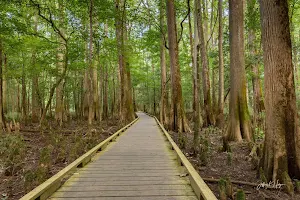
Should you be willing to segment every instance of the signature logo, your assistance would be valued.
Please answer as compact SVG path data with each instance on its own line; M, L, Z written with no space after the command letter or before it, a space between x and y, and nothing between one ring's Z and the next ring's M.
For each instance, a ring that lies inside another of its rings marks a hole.
M258 185L257 185L256 189L258 190L262 188L265 189L267 188L272 189L280 189L285 185L278 182L280 181L276 180L278 181L271 181L268 183L263 182Z

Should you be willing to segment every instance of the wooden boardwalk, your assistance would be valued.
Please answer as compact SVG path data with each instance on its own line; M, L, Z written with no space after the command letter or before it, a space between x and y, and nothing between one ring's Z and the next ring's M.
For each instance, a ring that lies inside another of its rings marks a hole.
M184 166L179 166L176 155L170 148L170 147L154 119L143 113L138 113L140 119L114 142L98 155L93 158L93 161L75 173L67 180L65 184L49 198L53 200L72 199L80 199L127 200L191 200L197 199L191 187L187 177L182 176L185 172Z

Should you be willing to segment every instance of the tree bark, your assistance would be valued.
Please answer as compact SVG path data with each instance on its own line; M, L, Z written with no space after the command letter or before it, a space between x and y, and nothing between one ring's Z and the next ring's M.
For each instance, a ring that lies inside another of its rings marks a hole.
M252 78L253 92L253 98L254 120L254 124L256 124L256 119L260 112L261 113L264 109L264 102L262 94L262 88L261 84L259 67L259 63L257 60L258 55L259 51L256 40L257 30L256 23L257 25L256 19L259 13L256 9L257 1L255 0L248 0L247 3L247 11L249 16L249 20L253 22L248 24L248 42L250 57L250 62L252 69L253 74Z
M131 81L129 64L126 58L126 52L125 54L126 48L127 31L126 24L126 10L125 3L127 3L123 0L116 0L116 32L118 52L119 69L120 75L120 89L121 97L120 101L121 107L121 120L123 124L127 123L133 120L134 120L135 116L134 112L132 94Z
M64 109L64 97L63 93L64 85L64 80L62 80L56 89L56 101L55 114L55 118L59 126L62 126L63 121ZM64 66L65 54L65 42L58 34L58 40L60 43L60 44L57 50L57 68L58 74L61 74L63 70ZM59 16L59 21L60 27L63 27L64 19L64 8L63 3L62 1L58 1L58 8L59 8L61 12ZM57 77L58 80L61 77ZM60 29L63 30L63 28Z
M105 69L105 75L103 72L103 77L105 77L104 79L103 96L103 117L105 120L108 116L108 66L106 65L104 65Z
M176 24L176 18L175 5L174 0L167 0L167 20L169 48L171 72L172 99L172 108L171 129L180 133L185 132L191 132L189 125L188 125L184 107L182 95L181 80L180 69L178 55L177 29Z
M246 74L245 69L244 46L244 5L243 1L237 0L229 0L229 18L230 40L230 94L229 117L229 124L227 132L227 141L241 141L243 137L245 140L249 141L253 140L250 123L250 119L247 101L246 92Z
M6 113L7 113L8 109L7 98L8 100L8 93L7 80L6 76L7 70L7 56L5 52L4 55L4 60L2 73L3 79L3 84L2 82L3 86L3 112Z
M293 186L290 178L300 179L300 138L297 121L297 115L294 76L294 71L292 61L292 50L290 34L288 7L288 0L276 1L277 0L264 1L260 0L261 13L262 36L264 55L265 77L265 97L266 119L266 128L263 155L260 164L264 172L267 179L275 181L279 180L286 186L289 193L293 193Z
M255 63L252 63L252 69L253 75L252 79L253 91L253 103L254 113L256 117L260 112L262 112L264 109L264 103L262 93L262 88L260 79L260 75L259 66L257 62L253 62ZM249 48L251 57L254 58L256 55L257 49L256 51L255 42L255 34L254 30L250 30L249 33Z
M96 90L94 82L94 67L93 42L93 0L90 0L89 4L89 60L88 79L88 87L89 85L88 92L88 97L89 101L88 110L88 123L90 126L95 118L95 113L94 94L94 90Z
M167 73L166 64L165 45L165 34L164 30L165 20L165 8L164 4L165 5L163 0L161 0L160 3L160 27L162 30L160 41L160 58L161 78L161 93L160 112L160 121L164 126L168 126L169 122L168 123L167 110L167 101L168 101L167 97L167 93L166 89L167 85Z
M213 114L212 103L210 87L209 68L207 54L206 44L204 28L203 29L204 23L202 11L202 5L200 1L201 0L196 0L197 2L196 6L197 16L197 20L198 34L200 45L200 52L202 64L202 84L203 88L204 108L204 114L203 112L204 118L203 117L204 122L204 126L214 125L215 123L214 115Z
M32 122L36 123L37 122L39 121L40 115L40 108L38 100L39 99L38 94L38 85L39 81L38 76L39 78L38 70L34 70L33 76L32 79L32 97L31 101L32 101L31 105L32 109ZM33 69L36 68L36 49L34 49L32 53L32 65ZM37 15L35 15L34 18L34 31L36 34L37 30L38 21L37 19Z
M0 132L2 132L5 128L5 119L3 109L3 89L2 91L3 87L3 75L2 71L3 65L3 49L2 42L0 39Z
M218 48L219 68L219 81L218 100L218 108L217 125L220 129L221 128L224 126L224 68L223 49L223 0L219 0L218 4L219 20L218 41Z
M22 67L22 77L21 81L22 87L22 103L21 105L22 109L21 113L22 111L22 119L26 125L27 121L27 103L26 98L27 100L26 96L27 92L26 94L26 85L25 68L25 64L24 55L22 51L22 62L23 60Z
M198 151L199 141L200 130L202 119L200 109L199 95L200 87L199 65L200 61L199 50L200 46L199 41L197 25L197 11L195 8L194 15L194 40L192 49L193 51L193 72L194 92L194 128L193 147L194 151ZM196 8L196 1L194 1L194 5Z

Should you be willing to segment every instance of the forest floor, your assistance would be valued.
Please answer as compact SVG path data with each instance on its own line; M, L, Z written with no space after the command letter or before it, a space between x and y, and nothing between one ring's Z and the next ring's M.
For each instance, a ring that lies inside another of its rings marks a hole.
M102 124L95 124L88 128L86 121L71 121L58 128L58 127L53 124L50 128L43 131L36 130L34 123L28 126L22 127L19 133L13 132L0 135L0 158L1 162L0 167L0 199L3 200L18 199L49 178L65 167L80 156L121 128L121 126L117 119L108 119L110 120L100 122Z
M210 127L202 130L200 142L201 153L195 155L192 150L193 134L187 134L184 140L184 143L180 142L178 133L174 132L169 132L174 140L178 145L189 160L193 165L203 179L210 179L210 181L205 181L219 200L220 195L218 183L218 179L224 179L227 177L232 181L240 181L254 183L258 185L262 182L257 175L257 170L255 169L255 165L251 160L249 155L251 150L247 142L239 143L230 143L231 149L231 153L221 151L223 145L222 138L222 134L220 129ZM300 194L296 194L292 197L285 193L283 188L270 190L261 188L257 189L258 187L241 184L233 184L233 196L239 188L245 192L247 200L257 200L272 199L277 200L300 199Z

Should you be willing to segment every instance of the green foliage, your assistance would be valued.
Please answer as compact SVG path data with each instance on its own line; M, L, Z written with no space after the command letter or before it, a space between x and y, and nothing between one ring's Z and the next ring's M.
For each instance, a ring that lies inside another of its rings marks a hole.
M238 189L236 195L236 200L245 200L246 198L244 191L242 189Z
M267 183L268 182L264 172L261 166L259 169L259 173L260 179L262 182Z
M23 166L25 161L25 151L26 147L22 136L18 135L10 134L6 135L1 135L0 138L0 159L2 167L4 167L6 175L11 176L16 174L19 173Z
M295 180L295 184L296 192L299 193L300 193L300 181L299 180Z
M179 146L181 149L185 149L186 147L187 142L187 138L184 134L180 133L179 132L178 140Z
M227 154L227 163L230 167L232 164L232 154L233 153L229 152Z
M220 182L218 184L220 196L220 200L227 200L226 189L226 180L222 178L218 181Z
M200 150L198 156L201 163L201 165L206 166L208 164L210 152L211 150L209 136L205 136L201 135L199 140Z
M8 112L5 116L5 117L7 120L8 121L20 121L21 119L21 113L17 112Z
M254 128L254 133L255 141L260 140L262 140L263 139L265 135L263 130L261 128L257 127Z

